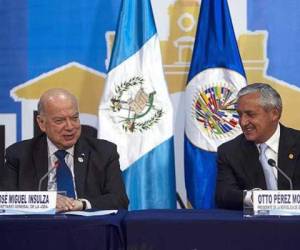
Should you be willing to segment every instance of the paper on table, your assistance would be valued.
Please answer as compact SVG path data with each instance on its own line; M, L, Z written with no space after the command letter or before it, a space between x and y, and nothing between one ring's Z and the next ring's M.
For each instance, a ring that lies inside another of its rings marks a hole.
M63 213L63 214L70 215L89 216L99 216L104 215L115 214L119 211L117 210L99 210L97 211L71 211Z

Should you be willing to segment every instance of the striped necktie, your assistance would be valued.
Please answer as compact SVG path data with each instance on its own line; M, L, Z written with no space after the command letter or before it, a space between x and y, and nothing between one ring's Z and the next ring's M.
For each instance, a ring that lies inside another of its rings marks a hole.
M75 195L74 186L72 174L70 170L65 161L65 156L67 155L67 151L63 150L58 150L55 152L55 156L57 157L59 164L59 165L56 170L57 192L58 191L66 191L66 195L69 197L75 198Z

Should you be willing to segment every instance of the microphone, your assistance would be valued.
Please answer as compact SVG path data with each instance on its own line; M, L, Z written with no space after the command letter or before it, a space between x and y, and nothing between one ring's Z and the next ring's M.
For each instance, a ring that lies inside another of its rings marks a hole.
M284 173L283 170L281 170L277 165L276 167L276 162L272 159L268 159L268 163L271 167L275 167L288 181L290 186L290 190L293 190L293 186L291 178Z
M41 187L43 182L54 170L55 169L59 166L59 162L57 161L56 161L53 167L50 168L47 173L40 178L38 187L38 191L41 191Z

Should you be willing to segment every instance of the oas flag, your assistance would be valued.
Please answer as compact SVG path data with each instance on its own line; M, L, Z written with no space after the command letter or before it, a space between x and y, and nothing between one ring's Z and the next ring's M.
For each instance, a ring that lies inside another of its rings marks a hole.
M216 150L219 145L235 137L241 132L238 123L238 116L235 109L236 95L239 89L246 85L245 75L238 49L229 11L228 5L226 0L202 0L197 30L188 80L185 93L185 139L184 146L185 180L188 200L194 208L207 208L214 207L214 197L216 177Z

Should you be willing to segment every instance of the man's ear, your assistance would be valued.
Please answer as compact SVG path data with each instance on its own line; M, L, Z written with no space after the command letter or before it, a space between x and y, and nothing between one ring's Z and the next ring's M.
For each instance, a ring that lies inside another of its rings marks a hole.
M271 110L272 114L272 120L274 121L278 121L279 120L281 116L281 112L276 108L274 108Z
M46 128L45 127L45 118L43 116L39 115L37 115L37 122L41 131L44 132L45 132Z

